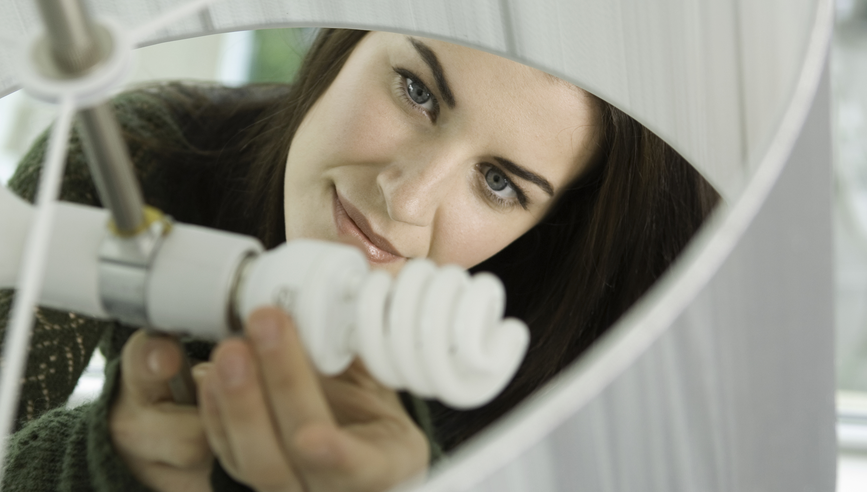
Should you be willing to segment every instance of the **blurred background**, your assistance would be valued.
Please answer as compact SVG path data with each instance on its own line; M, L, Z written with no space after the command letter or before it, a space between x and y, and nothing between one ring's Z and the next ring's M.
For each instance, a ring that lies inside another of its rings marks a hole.
M834 227L836 291L836 360L838 395L838 433L840 456L838 463L838 491L867 490L867 137L867 30L867 0L836 0L837 15L835 33L832 43L831 66L833 106L834 164Z
M867 137L867 0L836 0L837 26L831 52L835 182L834 227L836 282L836 320L833 329L836 337L837 357L839 463L838 492L867 491ZM141 48L130 86L161 80L213 81L233 86L254 82L291 82L302 57L315 35L315 29L275 29L221 34ZM56 109L17 92L0 99L0 182L5 184L32 141L52 123ZM97 352L69 403L72 407L95 397L102 386L103 361ZM825 327L831 337L833 327Z
M137 50L136 64L128 87L160 80L214 81L232 86L255 82L291 82L305 52L315 35L315 29L272 29L257 31L247 31L208 36L147 47ZM29 148L34 139L50 125L54 118L55 110L53 106L38 102L19 91L0 99L0 183L5 183L11 176L19 160Z

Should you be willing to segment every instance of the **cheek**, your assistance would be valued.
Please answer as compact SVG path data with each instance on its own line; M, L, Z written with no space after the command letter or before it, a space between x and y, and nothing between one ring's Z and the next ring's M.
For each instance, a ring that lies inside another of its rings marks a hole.
M386 163L393 159L405 137L406 132L395 114L394 105L380 88L367 84L367 87L356 87L354 91L343 87L336 87L338 94L329 104L322 120L322 134L329 134L330 138L323 140L323 151L331 152L335 164L366 163L377 164Z
M476 207L467 207L462 214L459 210L455 210L438 223L431 251L430 258L439 264L455 264L465 268L472 267L495 255L532 227L535 221L531 218L519 219Z

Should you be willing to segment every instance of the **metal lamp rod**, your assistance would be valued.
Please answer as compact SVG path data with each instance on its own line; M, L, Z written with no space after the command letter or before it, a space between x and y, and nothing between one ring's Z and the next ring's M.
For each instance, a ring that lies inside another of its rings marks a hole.
M131 160L119 126L111 108L106 102L97 106L81 110L78 115L79 128L91 171L102 203L110 210L118 233L122 235L134 235L145 228L144 203L140 187L134 174ZM56 71L67 77L74 77L82 75L103 61L112 49L110 37L100 35L100 29L91 20L81 0L38 0L39 9L46 28L46 34Z

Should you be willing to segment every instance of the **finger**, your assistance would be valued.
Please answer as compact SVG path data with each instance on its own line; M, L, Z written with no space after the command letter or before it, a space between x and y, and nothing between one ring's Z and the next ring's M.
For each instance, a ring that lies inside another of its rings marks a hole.
M212 457L197 410L193 407L181 406L166 402L158 404L142 412L129 408L119 409L111 423L113 441L117 449L140 460L153 463L161 463L184 469L210 466Z
M341 489L355 485L370 490L383 490L416 474L423 475L429 461L429 447L424 434L406 413L397 393L374 381L361 364L356 361L347 371L335 378L322 378L322 388L341 427L335 428L330 426L310 425L300 430L295 442L298 453L295 458L300 468L304 468L309 483L328 489Z
M225 429L220 416L215 394L217 390L215 386L219 384L212 364L208 363L210 367L201 364L194 368L193 373L198 385L199 412L209 445L215 455L219 460L225 470L236 478L240 478L233 452L229 444Z
M217 376L213 391L218 416L222 423L222 429L240 479L259 490L302 490L298 482L275 432L272 415L259 382L259 376L253 356L247 342L239 339L230 339L220 344L214 352L213 358Z
M320 385L319 377L307 356L294 324L284 312L275 308L264 308L253 312L248 321L247 332L253 344L267 398L271 408L275 409L275 421L284 443L292 443L299 428L313 423L334 424L334 420Z
M333 490L353 489L358 490L383 490L425 471L428 463L427 444L421 433L407 433L397 427L374 425L356 427L350 432L343 429L321 424L312 424L299 431L295 443L297 451L295 458L306 472L305 477L311 488ZM421 452L413 452L413 450L426 450Z
M346 371L338 376L329 378L321 377L320 381L323 392L338 426L344 426L389 418L400 420L406 420L406 415L399 397L395 391L381 384L371 376L360 362L355 360Z
M129 391L129 396L139 403L153 403L161 401L170 401L172 397L168 382L180 369L181 359L180 349L176 341L169 336L153 335L143 330L139 330L125 344L122 353L122 379L124 387Z

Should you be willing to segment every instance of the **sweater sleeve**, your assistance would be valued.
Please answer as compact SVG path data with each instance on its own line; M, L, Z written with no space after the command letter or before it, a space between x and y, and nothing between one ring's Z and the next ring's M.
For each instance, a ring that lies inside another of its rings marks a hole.
M106 368L107 378L103 392L96 401L69 410L62 408L51 410L38 419L30 423L10 439L3 485L3 491L73 491L92 490L97 492L122 490L132 492L149 490L135 479L112 447L108 423L108 412L116 391L119 374L119 359L114 359Z

